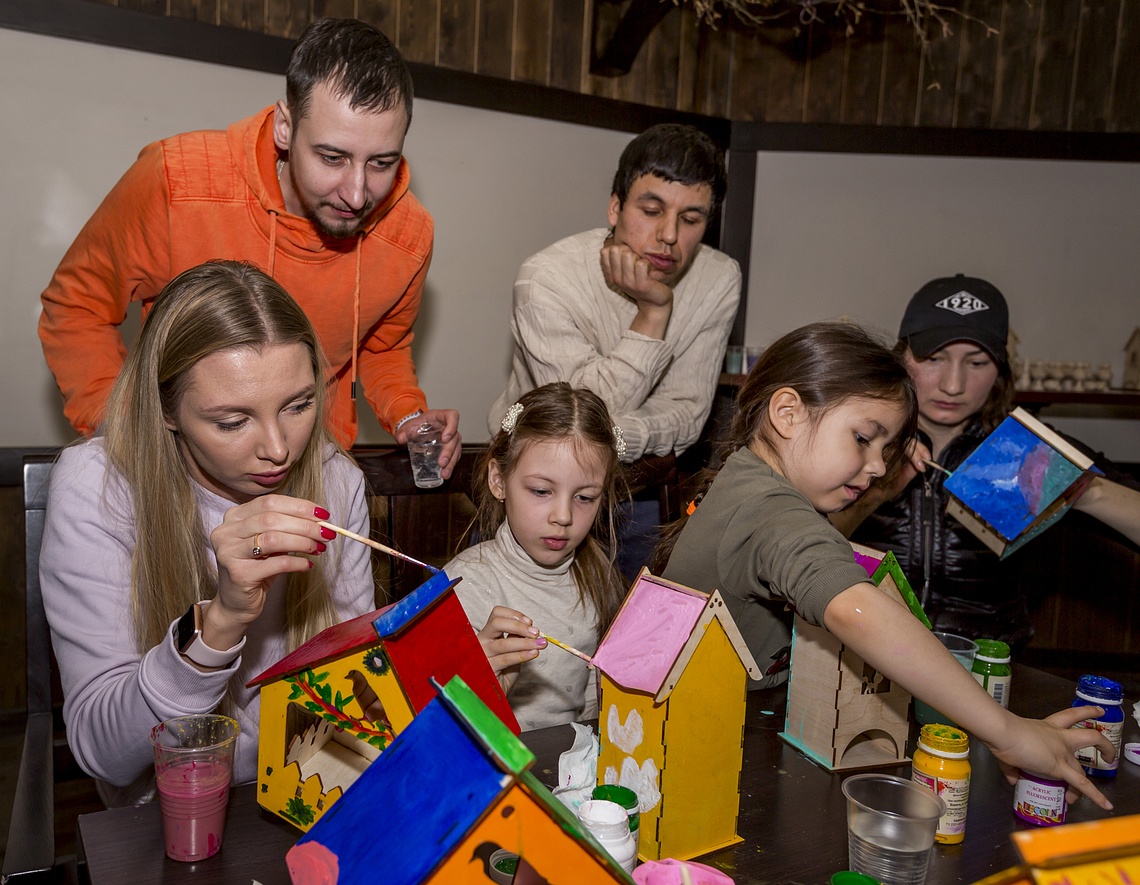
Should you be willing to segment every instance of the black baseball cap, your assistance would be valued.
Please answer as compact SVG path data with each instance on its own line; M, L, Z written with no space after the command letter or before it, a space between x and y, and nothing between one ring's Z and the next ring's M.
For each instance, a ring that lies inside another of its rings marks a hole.
M958 274L952 277L939 278L925 284L910 300L900 325L899 337L906 341L912 354L919 359L924 359L934 352L955 341L969 341L979 344L999 363L1006 364L1009 323L1007 304L1001 292L987 281Z

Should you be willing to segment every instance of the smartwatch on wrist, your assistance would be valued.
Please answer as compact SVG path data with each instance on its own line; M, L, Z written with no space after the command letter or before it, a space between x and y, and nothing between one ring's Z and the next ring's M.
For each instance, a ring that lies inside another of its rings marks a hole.
M239 654L246 642L246 636L230 649L223 651L212 648L203 641L201 634L205 608L210 604L209 600L192 604L186 612L175 624L175 643L179 653L200 666L213 669L227 668Z

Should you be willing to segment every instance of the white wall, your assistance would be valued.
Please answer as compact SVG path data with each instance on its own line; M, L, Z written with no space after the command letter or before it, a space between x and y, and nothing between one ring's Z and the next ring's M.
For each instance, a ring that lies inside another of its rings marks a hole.
M1119 385L1126 341L1140 321L1140 164L802 153L759 154L745 341L762 345L805 322L847 314L893 337L909 297L927 280L960 272L986 279L1000 288L1010 304L1011 324L1020 339L1019 354L1030 359L1110 362ZM1050 422L1121 461L1140 461L1140 424L1125 420L1054 418L1045 413Z
M0 207L0 405L0 446L58 445L73 438L36 336L40 293L75 235L144 144L171 134L196 128L221 128L275 101L284 91L283 77L0 29ZM505 384L509 362L508 318L514 274L524 257L565 235L603 224L613 170L629 134L418 100L405 149L413 170L412 189L437 220L435 253L413 347L421 385L433 405L459 408L463 436L473 442L487 439L486 412ZM363 399L361 442L387 441Z

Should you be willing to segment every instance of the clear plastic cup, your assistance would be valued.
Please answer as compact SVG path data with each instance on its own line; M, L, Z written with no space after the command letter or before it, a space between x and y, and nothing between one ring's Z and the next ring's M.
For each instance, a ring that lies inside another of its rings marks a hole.
M186 862L199 861L214 855L221 848L230 788L234 751L240 726L232 718L215 714L197 714L166 720L151 729L150 738L154 751L156 779L163 822L166 853L172 860Z
M935 630L933 634L962 665L968 671L972 671L974 662L978 649L977 643L965 637ZM915 717L920 724L928 724L941 723L957 727L956 723L915 697Z
M884 885L922 885L925 881L939 819L945 810L944 801L908 780L884 774L863 774L846 778L841 787L847 799L849 866L852 871L871 876Z
M435 488L442 484L443 479L438 460L442 450L442 434L444 427L442 422L412 419L418 423L409 431L407 442L414 482L418 488Z

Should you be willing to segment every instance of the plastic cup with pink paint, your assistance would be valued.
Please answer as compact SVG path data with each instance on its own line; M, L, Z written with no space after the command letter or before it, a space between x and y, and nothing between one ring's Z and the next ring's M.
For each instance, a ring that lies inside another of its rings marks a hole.
M150 738L154 752L156 779L163 822L166 853L172 860L186 862L199 861L214 855L221 848L231 781L234 752L240 725L232 718L216 714L195 714L163 721L151 729Z

